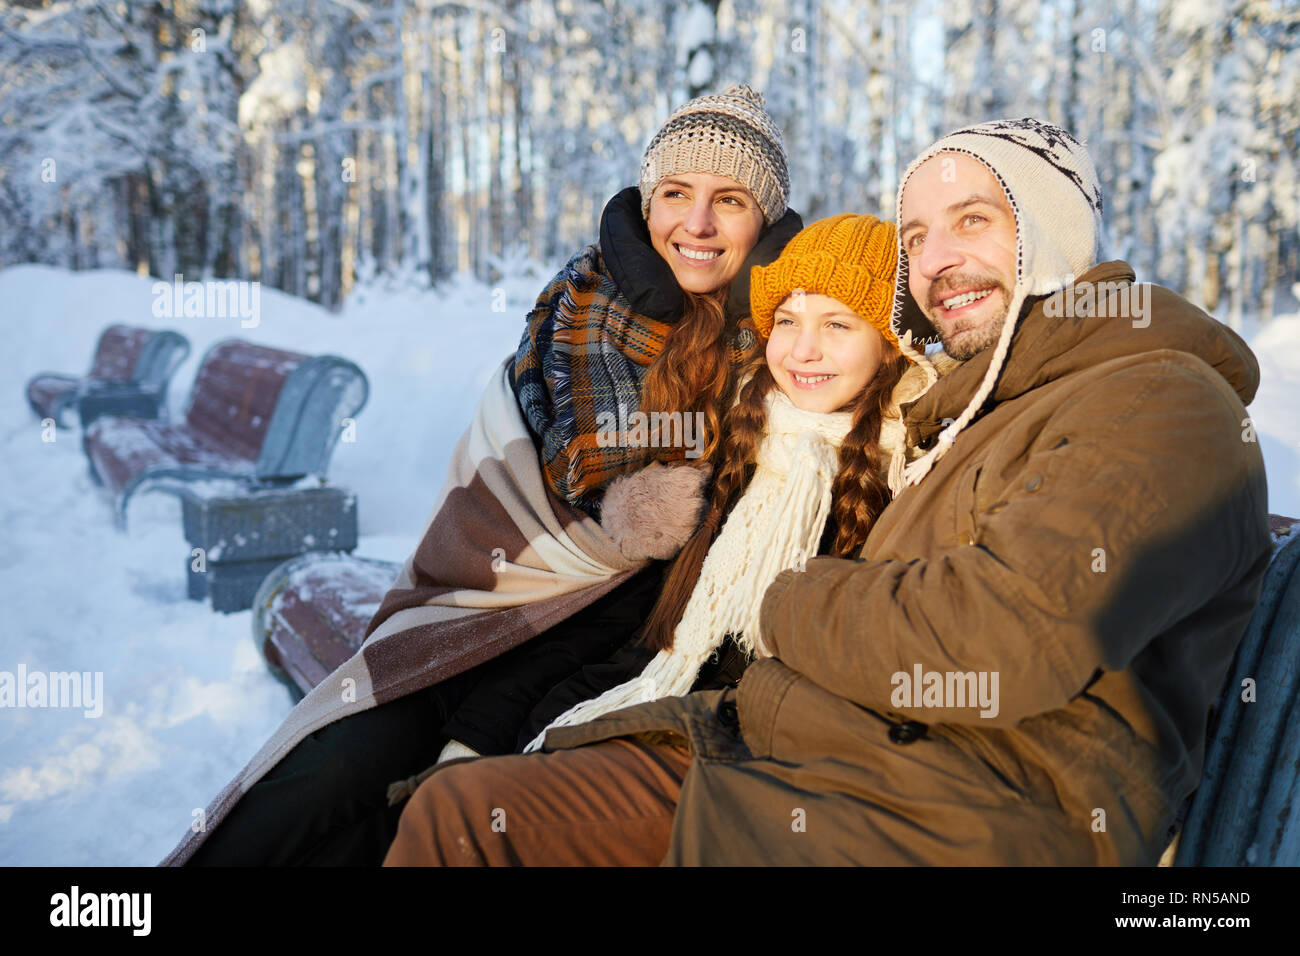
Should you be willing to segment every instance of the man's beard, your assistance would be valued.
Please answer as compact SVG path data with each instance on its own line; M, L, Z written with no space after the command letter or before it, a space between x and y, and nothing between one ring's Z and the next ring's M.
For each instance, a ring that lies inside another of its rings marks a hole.
M957 275L939 280L929 290L928 302L924 311L927 319L939 334L945 353L959 361L966 361L983 351L995 345L999 339L1009 303L1009 293L1002 283L990 277ZM951 295L952 291L961 288L985 288L991 286L995 287L989 298L996 296L1001 298L1001 309L992 317L982 320L983 324L973 327L960 323L956 326L946 325L935 319L934 314L942 308L942 300Z

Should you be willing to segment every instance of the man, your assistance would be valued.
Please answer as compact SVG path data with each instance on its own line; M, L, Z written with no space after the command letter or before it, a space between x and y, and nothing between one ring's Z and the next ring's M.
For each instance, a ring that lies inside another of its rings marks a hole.
M1137 284L1125 263L1096 263L1102 199L1093 166L1083 148L1062 130L1029 119L981 124L948 135L921 154L906 171L898 195L900 255L894 317L899 332L923 314L945 344L944 376L905 410L910 447L904 487L880 518L857 561L818 557L777 577L763 599L761 641L772 656L752 663L736 689L655 701L547 735L547 754L464 763L432 775L408 806L387 862L815 864L1155 864L1167 843L1174 814L1200 778L1207 714L1256 602L1270 553L1263 460L1244 419L1258 382L1258 366L1241 338L1169 290Z

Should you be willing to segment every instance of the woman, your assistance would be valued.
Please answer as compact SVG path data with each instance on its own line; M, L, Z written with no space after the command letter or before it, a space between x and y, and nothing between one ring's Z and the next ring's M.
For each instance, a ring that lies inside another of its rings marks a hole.
M620 192L603 211L600 242L576 254L538 299L515 358L505 369L513 412L485 395L421 541L368 627L366 647L329 679L343 688L320 686L304 699L259 754L210 806L203 828L190 833L165 862L176 864L374 864L383 858L402 808L388 803L387 783L416 773L442 754L512 752L519 723L556 681L613 651L638 625L657 594L662 565L695 526L704 474L697 468L645 468L652 462L687 462L688 449L627 440L605 441L597 425L603 415L639 408L703 417L710 455L743 341L739 325L748 297L743 281L749 265L770 261L800 224L786 207L789 174L779 132L752 89L735 86L723 94L693 100L673 114L648 147L638 187ZM643 527L611 537L623 560L597 559L545 566L561 547L602 549L590 522L598 520L604 488L621 474L639 470L644 491L674 512L681 535L656 538ZM518 548L494 548L491 572L446 558L446 549L488 543L502 512L494 495L517 507L511 520L545 532L547 547L523 532ZM548 498L537 499L510 442L496 441L491 430L511 415L522 416ZM513 488L457 477L475 472L475 442L503 450L492 478ZM453 630L456 652L442 654ZM626 578L611 590L594 583ZM465 608L487 608L480 618Z
M767 348L751 360L736 402L727 414L707 518L676 560L645 631L651 660L631 679L567 710L551 726L579 723L633 704L734 683L747 661L762 653L757 619L764 592L778 573L821 551L845 558L857 553L900 476L903 441L899 403L919 396L936 376L924 357L894 336L890 324L897 241L894 226L871 217L846 215L816 222L793 239L773 265L752 270L752 315ZM482 794L467 767L451 790L439 787L440 773L424 783L404 813L397 838L385 862L398 865L451 861L462 848L489 845L479 834L455 832L473 813L462 812ZM533 778L532 805L598 790L605 782ZM545 825L522 837L538 847L553 838L562 860L575 859L571 840L565 852L557 847L572 830L560 823L548 838ZM707 663L718 651L739 665L722 674ZM481 780L499 781L508 764L491 760ZM539 765L515 757L511 769L523 779ZM560 686L541 709L574 688ZM601 789L598 800L620 798ZM636 857L636 846L619 849ZM590 673L570 683L582 685Z

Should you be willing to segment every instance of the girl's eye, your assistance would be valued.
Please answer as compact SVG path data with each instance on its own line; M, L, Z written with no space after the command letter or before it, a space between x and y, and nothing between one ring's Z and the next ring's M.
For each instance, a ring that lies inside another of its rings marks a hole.
M662 194L663 198L671 198L684 195L681 190L675 189L668 189Z
M969 214L963 218L967 222L972 221L982 221L986 218L979 214Z
M846 324L838 322L831 322L827 324L832 328L845 329L849 328Z
M786 317L780 317L776 319L776 325L794 324L793 319Z
M728 202L732 204L743 208L744 204L737 197L733 196L727 196L723 197L723 202Z

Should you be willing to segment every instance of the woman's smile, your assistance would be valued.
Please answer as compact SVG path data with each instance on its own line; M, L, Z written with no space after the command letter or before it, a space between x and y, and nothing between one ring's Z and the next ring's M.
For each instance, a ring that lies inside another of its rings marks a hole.
M722 249L690 245L683 243L674 243L673 247L678 254L690 264L694 266L709 266L722 255Z

